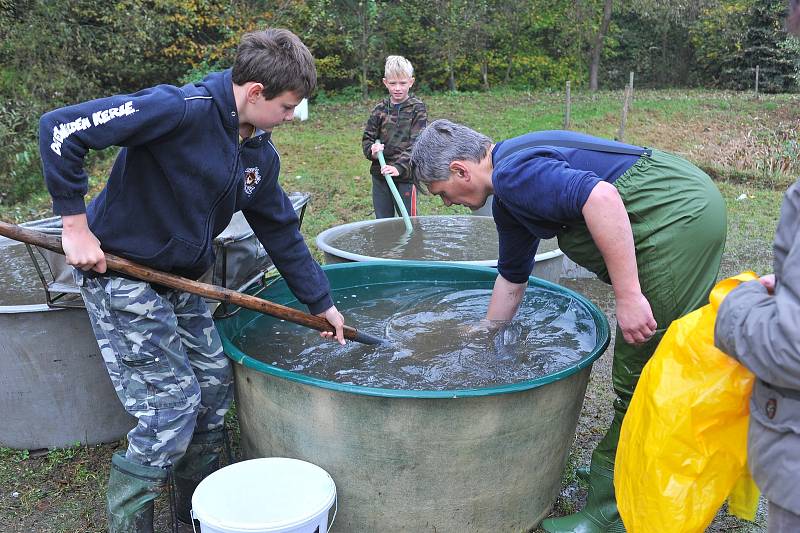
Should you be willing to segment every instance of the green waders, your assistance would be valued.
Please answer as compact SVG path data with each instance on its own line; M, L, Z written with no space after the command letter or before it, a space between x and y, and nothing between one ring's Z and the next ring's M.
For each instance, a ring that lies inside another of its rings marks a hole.
M195 433L184 455L176 462L173 471L176 493L176 512L178 520L185 523L193 523L190 514L192 496L199 483L206 477L220 468L220 459L225 446L226 438L224 429L201 433Z
M112 466L107 491L108 533L153 533L154 500L167 488L168 469L143 465L127 460L123 452L117 452L112 457Z
M626 343L618 326L616 332L612 373L613 386L617 397L614 402L614 416L610 427L592 455L589 473L589 491L586 506L576 514L544 521L541 526L550 533L567 532L593 533L625 531L617 510L613 482L614 463L621 425L642 370L672 321L704 305L716 280L726 238L726 211L724 201L709 176L684 159L654 149L651 156L644 155L614 183L626 207L632 227L640 285L643 293L650 303L658 328L652 339L643 345L635 346ZM558 236L560 248L574 261L594 272L606 283L610 281L604 261L585 225L568 228Z

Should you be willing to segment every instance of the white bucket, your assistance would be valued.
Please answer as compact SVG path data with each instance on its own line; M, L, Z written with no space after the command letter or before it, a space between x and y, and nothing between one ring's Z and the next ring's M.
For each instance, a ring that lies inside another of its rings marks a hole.
M287 458L261 458L234 463L211 474L199 484L192 497L192 517L200 522L201 533L312 533L316 531L324 533L328 532L328 514L336 499L336 487L330 475L320 467L304 461Z

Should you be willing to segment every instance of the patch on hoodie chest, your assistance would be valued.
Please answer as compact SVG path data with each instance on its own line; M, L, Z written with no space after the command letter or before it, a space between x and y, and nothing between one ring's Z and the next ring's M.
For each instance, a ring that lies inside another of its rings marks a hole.
M246 195L250 196L253 192L258 184L261 180L260 172L258 167L251 167L244 170L244 191Z

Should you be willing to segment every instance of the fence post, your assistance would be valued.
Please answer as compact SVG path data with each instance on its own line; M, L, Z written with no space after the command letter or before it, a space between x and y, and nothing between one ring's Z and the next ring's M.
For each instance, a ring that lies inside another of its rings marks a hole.
M564 129L566 130L570 129L571 109L571 83L568 79L566 82L566 101L565 108L564 125Z
M755 78L755 98L759 98L759 83L760 65L756 65Z
M630 70L629 75L630 96L631 101L630 104L632 105L633 96L634 78L634 72Z
M625 90L623 105L621 116L621 120L619 130L615 140L622 142L624 138L624 134L631 97L632 91L632 85L626 85Z

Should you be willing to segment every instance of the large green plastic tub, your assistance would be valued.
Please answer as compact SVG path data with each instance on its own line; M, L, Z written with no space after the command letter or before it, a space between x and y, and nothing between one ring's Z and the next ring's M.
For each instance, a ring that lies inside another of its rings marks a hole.
M226 352L235 361L236 399L244 458L279 456L295 458L315 463L329 472L338 486L338 512L332 530L339 532L406 531L411 532L492 532L529 531L547 515L560 487L560 478L573 439L592 363L608 347L609 333L606 317L585 298L563 287L531 277L530 287L544 287L566 294L590 311L597 325L596 348L578 363L557 373L521 383L477 389L444 391L389 390L341 384L282 370L249 357L236 346L239 332L254 319L269 320L245 310L219 324ZM335 290L387 282L402 284L436 280L484 283L496 279L496 270L490 268L400 261L347 263L323 267ZM263 298L289 305L297 302L282 281L269 286Z

